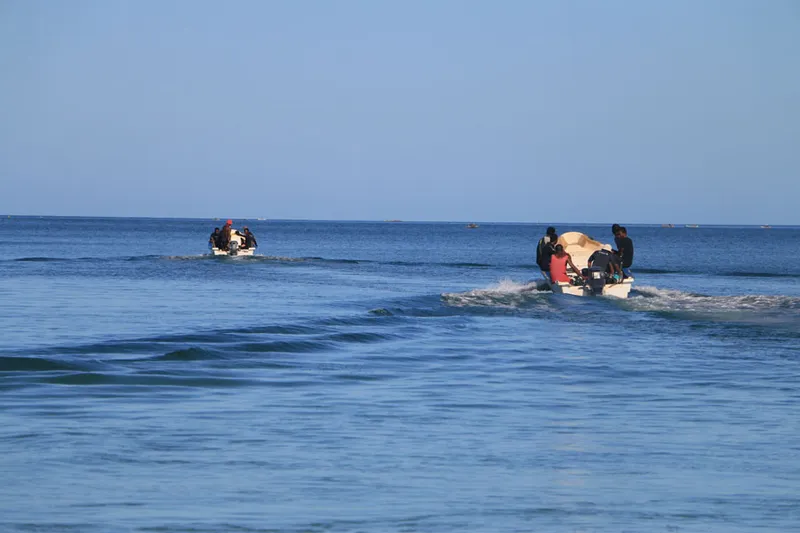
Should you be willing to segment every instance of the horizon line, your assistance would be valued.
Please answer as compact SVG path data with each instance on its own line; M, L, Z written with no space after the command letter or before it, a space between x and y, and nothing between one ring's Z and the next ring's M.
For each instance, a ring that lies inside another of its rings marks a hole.
M192 217L170 216L134 216L100 215L30 215L8 213L0 215L0 219L5 220L13 218L28 218L113 219L179 220L200 220L217 221L229 219L234 220L265 222L271 221L288 222L341 222L364 223L412 223L433 224L437 223L448 224L474 223L481 224L553 225L610 225L614 222L584 222L552 221L543 222L539 221L504 221L500 220L492 221L471 219L467 220L422 220L400 219L322 219L288 218L246 217ZM679 223L636 222L626 222L625 224L637 226L654 226L663 227L667 224L672 224L674 227L665 227L665 229L676 229L689 227L691 229L704 226L741 226L764 227L796 227L796 224L780 224L730 223L703 222Z

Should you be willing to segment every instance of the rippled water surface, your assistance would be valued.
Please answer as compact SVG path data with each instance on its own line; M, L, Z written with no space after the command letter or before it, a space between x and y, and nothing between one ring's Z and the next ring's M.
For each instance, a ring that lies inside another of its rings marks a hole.
M544 226L487 223L470 230L462 224L245 221L260 239L259 255L251 258L209 258L205 243L215 221L195 220L19 218L0 218L0 327L0 531L17 532L503 531L612 532L621 531L774 532L800 531L800 229L627 227L636 246L634 291L628 301L555 296L536 283L535 246ZM609 242L609 227L560 224L559 231L577 230Z

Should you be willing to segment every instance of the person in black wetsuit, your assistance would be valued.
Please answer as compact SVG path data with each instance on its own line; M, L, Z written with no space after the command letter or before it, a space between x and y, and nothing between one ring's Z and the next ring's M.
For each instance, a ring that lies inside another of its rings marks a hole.
M536 260L537 265L540 267L543 277L550 282L549 273L549 268L550 258L554 252L554 247L558 237L554 227L548 227L546 231L546 235L540 239L537 245Z
M244 248L249 248L253 247L254 248L258 246L256 239L253 233L249 229L246 225L243 229L244 233L245 242L244 243Z
M541 253L537 248L537 255L540 256L537 264L538 264L542 272L543 277L549 282L551 282L550 269L551 258L556 252L556 245L558 238L555 234L549 234L549 241L541 249Z
M218 247L218 240L220 233L220 229L219 227L215 227L214 231L210 236L209 241L209 245L212 247Z
M632 240L628 236L627 231L625 227L619 227L615 239L618 249L618 255L620 259L621 267L624 277L633 277L630 268L632 264L634 253L634 248Z
M588 259L588 268L595 267L601 268L606 273L608 278L614 281L621 281L623 278L623 273L617 255L611 251L606 249L601 249L594 252Z

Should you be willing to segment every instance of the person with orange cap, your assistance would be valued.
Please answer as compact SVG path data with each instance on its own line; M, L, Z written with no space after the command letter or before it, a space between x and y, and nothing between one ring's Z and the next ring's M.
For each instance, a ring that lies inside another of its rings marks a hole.
M218 248L222 250L227 250L229 246L231 238L231 234L232 220L228 219L223 227L220 232L218 239Z

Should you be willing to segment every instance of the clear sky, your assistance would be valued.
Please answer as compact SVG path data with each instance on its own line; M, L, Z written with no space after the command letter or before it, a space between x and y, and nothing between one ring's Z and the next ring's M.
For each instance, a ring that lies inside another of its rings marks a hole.
M563 222L800 224L800 3L796 0L551 0L359 0L136 0L0 0L0 214L295 218L304 219Z

